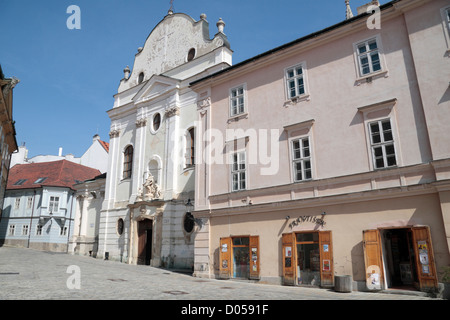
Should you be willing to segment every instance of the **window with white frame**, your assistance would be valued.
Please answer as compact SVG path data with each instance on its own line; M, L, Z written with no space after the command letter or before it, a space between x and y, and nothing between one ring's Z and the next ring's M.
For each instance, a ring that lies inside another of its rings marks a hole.
M186 163L186 167L190 167L195 165L195 128L191 128L187 131L186 136L186 150L185 155Z
M241 85L241 86L234 88L230 90L230 114L231 116L235 116L241 114L245 112L245 90L244 85Z
M22 235L28 235L29 227L29 225L23 225L22 230Z
M20 198L16 198L15 201L15 206L14 207L16 210L20 208Z
M245 190L246 188L246 155L245 151L241 151L243 152L239 152L232 154L231 178L232 180L232 191L236 191Z
M28 197L27 200L27 209L31 209L32 207L33 198L32 197Z
M395 166L397 165L396 155L395 151L394 140L390 118L387 119L385 119L372 122L369 123L369 129L371 146L374 168L377 169Z
M14 236L15 234L15 226L16 225L12 224L10 225L9 226L9 236Z
M288 98L291 99L302 96L306 94L306 81L304 64L299 64L286 70L286 79L288 94Z
M49 209L48 207L49 212L57 212L59 209L59 197L54 196L50 196L49 203Z
M305 137L293 140L292 141L292 152L293 170L294 180L295 182L308 180L312 179L311 156L311 150L310 141L309 137Z
M359 42L356 46L358 62L360 76L365 76L382 70L381 56L379 40L377 38L373 38L360 43Z
M36 227L36 235L42 235L42 229L44 227L40 224L39 223Z
M60 229L60 235L63 236L67 235L67 228L66 226L62 226Z

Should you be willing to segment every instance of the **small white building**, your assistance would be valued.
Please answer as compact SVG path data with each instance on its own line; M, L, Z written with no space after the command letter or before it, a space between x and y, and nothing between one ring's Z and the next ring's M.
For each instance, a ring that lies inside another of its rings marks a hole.
M38 155L28 159L28 150L25 145L19 146L17 152L12 154L10 168L17 164L36 163L55 161L66 160L89 167L97 169L104 173L107 171L108 159L109 143L101 140L99 135L97 133L93 138L92 144L79 159L72 154L62 155L63 148L59 148L58 155Z

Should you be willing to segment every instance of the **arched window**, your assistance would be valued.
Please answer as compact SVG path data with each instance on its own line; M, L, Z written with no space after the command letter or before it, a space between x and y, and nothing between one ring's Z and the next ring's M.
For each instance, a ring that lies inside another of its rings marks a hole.
M139 84L143 82L144 78L144 73L142 72L139 74L138 81Z
M185 153L186 161L186 167L193 166L195 163L195 138L194 134L195 134L194 128L190 128L187 133L186 136L186 155Z
M133 146L129 145L125 150L124 152L124 156L123 175L123 179L131 178L132 173L132 169L133 151Z

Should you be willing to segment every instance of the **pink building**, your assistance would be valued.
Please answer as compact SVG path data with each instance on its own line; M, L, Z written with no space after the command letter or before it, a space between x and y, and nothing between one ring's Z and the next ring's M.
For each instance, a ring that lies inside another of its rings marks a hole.
M425 291L437 289L445 267L450 264L449 246L450 226L450 36L450 5L448 1L396 0L380 6L370 3L353 16L350 10L345 21L262 54L192 83L190 87L198 93L198 116L196 150L196 190L194 215L198 230L195 243L195 276L202 277L254 279L262 283L332 286L344 276L351 275L353 290L387 289L399 287Z

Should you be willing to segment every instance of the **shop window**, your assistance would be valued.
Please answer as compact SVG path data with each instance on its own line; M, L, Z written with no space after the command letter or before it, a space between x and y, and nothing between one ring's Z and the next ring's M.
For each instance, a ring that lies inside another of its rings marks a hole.
M329 287L334 285L333 270L332 250L331 231L321 231L319 232L307 232L283 234L282 239L283 278L285 285L311 285L316 286Z
M259 236L239 236L237 237L231 237L221 238L220 245L220 277L226 279L232 278L241 279L259 279Z

